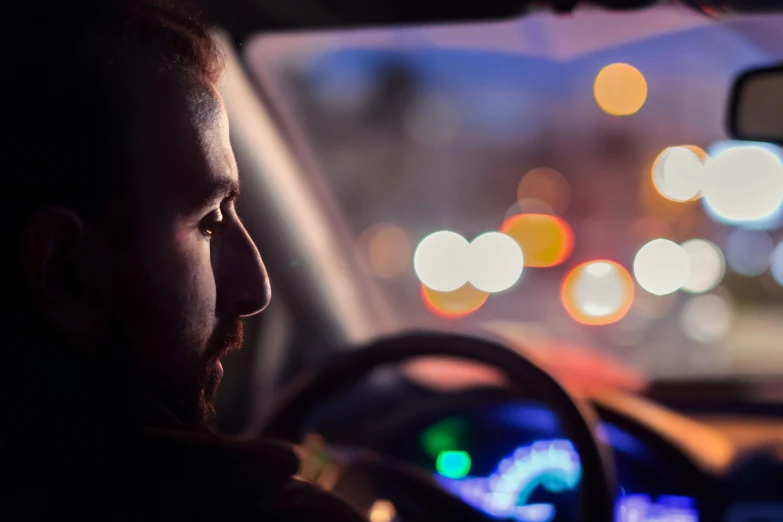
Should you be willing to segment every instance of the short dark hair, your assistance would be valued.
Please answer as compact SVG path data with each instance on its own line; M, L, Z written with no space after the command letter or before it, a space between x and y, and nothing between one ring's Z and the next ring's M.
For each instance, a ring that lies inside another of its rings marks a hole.
M34 210L45 205L65 205L89 217L99 212L122 159L124 121L126 113L121 94L123 76L140 64L155 71L171 71L190 82L215 83L222 67L219 49L201 19L168 0L45 0L41 2L13 2L21 5L9 8L3 35L5 70L12 74L4 83L5 122L13 137L6 144L7 154L23 156L17 162L8 162L4 186L12 195L12 201L7 202L13 232L19 231Z
M88 221L101 219L115 204L115 196L121 189L126 152L128 112L129 79L144 74L173 74L192 85L205 84L211 91L220 74L222 66L220 52L207 27L199 18L167 0L40 0L36 2L18 2L0 8L5 23L1 35L5 76L0 86L3 93L3 122L6 126L2 185L5 198L0 204L0 215L11 234L6 234L0 264L0 287L12 310L0 323L6 334L0 342L11 345L17 342L10 333L41 329L32 313L24 284L24 267L20 248L27 222L37 209L54 205L70 208ZM1 358L8 346L1 346Z

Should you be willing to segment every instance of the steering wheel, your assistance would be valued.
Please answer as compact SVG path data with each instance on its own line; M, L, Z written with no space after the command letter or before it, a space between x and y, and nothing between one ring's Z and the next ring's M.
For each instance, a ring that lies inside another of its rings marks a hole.
M613 518L615 493L614 468L610 449L596 435L598 417L590 405L572 395L552 376L536 364L508 348L488 340L452 334L434 333L409 333L379 340L367 347L343 353L319 368L302 375L284 395L273 410L260 433L264 437L280 439L296 444L300 442L300 427L305 414L321 401L334 395L382 365L403 363L412 359L431 356L441 356L470 360L484 364L501 372L510 384L512 393L528 398L533 397L542 402L558 414L565 436L570 439L578 453L582 464L582 477L578 490L580 502L580 520L584 522L609 522ZM385 467L400 480L405 476L420 487L434 489L438 495L445 495L434 483L422 480L421 474L399 463L382 466L376 457L374 466L372 460L364 457L360 466ZM427 491L425 497L436 494L432 491Z

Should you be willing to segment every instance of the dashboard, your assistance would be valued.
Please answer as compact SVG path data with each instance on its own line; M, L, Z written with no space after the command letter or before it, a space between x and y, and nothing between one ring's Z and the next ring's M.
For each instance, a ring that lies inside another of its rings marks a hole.
M578 520L582 504L579 496L584 472L578 453L562 431L557 414L538 401L516 398L501 388L476 388L443 394L393 382L353 389L325 404L305 422L311 432L321 433L332 445L363 449L422 470L432 481L490 519L526 522L561 522ZM743 407L741 412L690 409L675 410L647 397L612 392L607 395L589 397L601 419L598 436L612 448L618 490L614 512L615 522L783 522L783 417L778 410ZM377 495L403 505L405 494L397 492L393 484L385 483L390 490Z
M549 409L532 402L512 401L467 409L459 414L447 416L397 439L396 446L387 450L396 457L428 470L442 487L458 496L468 504L494 518L527 522L544 522L575 520L578 504L576 493L582 474L579 456L570 442L563 438L557 418ZM603 422L600 435L614 449L620 492L615 509L615 520L619 522L699 522L698 490L689 480L657 455L655 449L619 426Z

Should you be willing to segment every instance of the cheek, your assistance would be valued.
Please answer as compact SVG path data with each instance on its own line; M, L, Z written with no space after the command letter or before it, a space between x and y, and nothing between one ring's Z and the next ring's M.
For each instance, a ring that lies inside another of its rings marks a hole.
M214 329L216 297L216 284L211 260L209 243L200 239L179 242L180 247L173 279L176 283L178 298L181 309L181 317L187 330L195 337L205 342Z
M185 343L190 351L202 349L214 329L215 317L216 287L210 257L209 243L201 239L196 232L175 231L171 234L161 234L155 238L147 236L147 240L137 251L132 272L136 275L127 281L131 295L136 297L133 301L135 327L143 338L139 340L145 345L163 347Z

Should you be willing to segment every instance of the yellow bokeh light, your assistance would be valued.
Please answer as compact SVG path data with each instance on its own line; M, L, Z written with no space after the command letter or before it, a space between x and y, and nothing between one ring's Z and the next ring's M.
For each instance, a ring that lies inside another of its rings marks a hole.
M524 208L523 202L534 200L542 202L549 206L556 215L563 215L567 209L570 202L570 187L564 176L556 170L549 168L534 168L524 175L517 188L517 197L520 207Z
M458 289L450 292L439 292L421 284L421 297L426 307L432 314L442 318L451 319L456 319L465 317L475 312L482 307L489 297L489 293L479 290L469 283L467 283Z
M606 325L619 321L627 314L633 302L634 296L634 282L628 271L616 262L607 260L595 260L581 264L570 271L563 280L561 291L561 300L565 309L574 320L583 324L593 326Z
M413 249L411 241L407 232L398 226L383 223L371 226L360 235L357 241L357 253L360 260L373 275L386 279L394 277L403 272L410 264Z
M596 77L594 84L594 94L596 102L602 110L611 115L618 116L624 116L633 114L639 111L646 101L648 92L647 83L643 74L633 66L622 63L614 63L603 68Z
M564 220L555 216L543 214L521 214L507 219L501 227L501 231L515 239L521 248L524 255L524 265L530 267L549 267L561 264L569 257L573 250L574 244L574 234L569 224Z
M385 500L377 500L372 505L368 513L369 522L392 522L396 516L396 510L392 502Z

